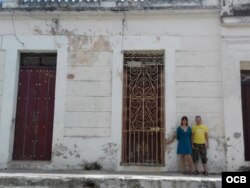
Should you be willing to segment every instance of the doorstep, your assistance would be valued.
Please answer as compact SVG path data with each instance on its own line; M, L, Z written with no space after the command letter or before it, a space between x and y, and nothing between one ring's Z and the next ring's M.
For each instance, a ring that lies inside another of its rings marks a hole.
M12 187L25 188L67 188L117 188L121 187L124 188L221 188L221 175L219 174L210 175L205 177L200 175L198 176L192 175L186 176L174 173L140 173L117 172L95 171L66 170L51 171L38 170L2 170L0 173L0 188L4 187L8 188Z

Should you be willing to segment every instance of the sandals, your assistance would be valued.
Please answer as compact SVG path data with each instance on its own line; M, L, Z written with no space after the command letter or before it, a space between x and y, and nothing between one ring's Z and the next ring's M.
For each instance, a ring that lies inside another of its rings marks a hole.
M199 171L197 170L196 169L193 173L193 175L199 175Z
M184 171L183 173L185 175L198 175L201 173L197 170L196 170L193 172ZM208 172L207 171L203 171L202 173L204 176L208 176Z
M204 171L203 174L204 176L208 176L208 172L206 171Z
M191 171L185 171L181 173L183 173L183 175L193 175L195 173Z

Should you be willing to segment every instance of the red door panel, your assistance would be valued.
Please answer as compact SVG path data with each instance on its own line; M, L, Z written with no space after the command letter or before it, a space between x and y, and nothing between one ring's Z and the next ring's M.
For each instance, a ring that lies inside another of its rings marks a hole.
M56 59L55 55L49 55L51 61L46 65L46 55L32 54L21 58L21 64L19 76L19 82L17 103L16 120L13 156L13 160L51 160L52 136L53 128L54 106L55 84L56 71L55 68ZM50 62L54 59L54 64Z

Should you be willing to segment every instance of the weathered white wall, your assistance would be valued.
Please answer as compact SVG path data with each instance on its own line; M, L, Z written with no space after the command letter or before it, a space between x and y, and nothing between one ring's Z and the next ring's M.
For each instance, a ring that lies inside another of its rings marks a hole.
M201 115L205 124L209 126L210 148L208 151L208 165L210 170L220 171L224 169L225 165L224 133L223 110L222 105L223 105L221 77L221 50L219 29L218 26L214 25L213 29L209 29L214 33L201 34L193 36L183 37L183 48L178 52L177 56L176 88L178 121L185 113L190 119L190 125L194 124L194 119L196 115ZM216 24L216 18L213 23Z
M112 49L107 37L102 36L96 37L90 37L82 36L84 37L70 36L68 49L69 55L69 61L67 70L68 74L66 107L65 126L64 136L111 136L111 91L112 59ZM70 79L71 74L74 78Z
M28 36L33 36L38 38L53 36L65 36L65 43L56 44L52 49L59 49L60 45L67 46L67 51L61 56L67 65L61 67L66 74L61 74L60 83L67 88L60 98L61 108L55 109L55 115L58 119L54 124L53 154L51 164L43 165L43 168L83 168L83 164L87 161L97 161L106 169L118 170L177 171L176 143L169 145L166 150L166 166L161 168L139 167L126 167L120 166L121 150L122 70L122 50L165 50L166 57L165 61L166 85L166 136L171 135L179 123L181 116L188 115L191 126L194 122L195 115L201 115L205 124L209 126L210 142L210 147L208 151L209 162L209 171L216 172L224 170L226 166L226 159L224 121L223 87L221 33L219 11L185 13L180 11L175 14L160 11L156 14L149 12L122 14L109 12L105 13L66 13L58 15L53 13L45 15L41 13L22 13L18 12L14 14L15 30L18 37L25 36L24 44L30 41ZM1 25L5 26L0 30L0 35L13 34L13 27L10 15L5 15L0 20ZM54 24L51 18L59 18L59 25ZM60 87L57 82L57 92L61 92ZM8 129L8 125L1 125L3 129ZM36 47L36 42L28 48ZM4 50L9 51L10 47Z
M4 76L4 72L5 56L5 51L1 51L1 48L0 51L0 123L1 121L1 112L3 109L2 104L3 92ZM2 40L2 38L0 38L0 43ZM1 132L1 128L0 130Z

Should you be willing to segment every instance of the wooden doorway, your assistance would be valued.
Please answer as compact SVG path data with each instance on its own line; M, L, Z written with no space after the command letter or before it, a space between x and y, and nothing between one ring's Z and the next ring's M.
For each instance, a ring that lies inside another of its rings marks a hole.
M243 124L244 140L245 158L246 161L250 161L250 70L242 70L241 72L241 76L242 102L243 120Z
M21 59L19 75L17 103L16 115L15 132L14 139L13 160L51 160L52 140L54 110L55 87L56 69L56 54L29 54L23 53L21 55Z
M164 131L165 133L164 124L164 53L160 51L137 51L133 52L126 52L124 55L123 96L123 110L122 149L122 165L145 165L160 166L164 164Z

